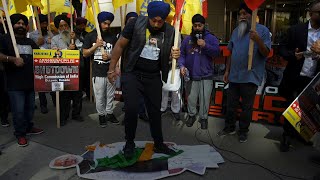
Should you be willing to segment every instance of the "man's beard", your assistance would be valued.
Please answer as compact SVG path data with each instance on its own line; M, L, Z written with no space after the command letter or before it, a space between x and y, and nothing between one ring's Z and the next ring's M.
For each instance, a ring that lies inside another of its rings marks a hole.
M20 27L14 29L14 33L18 35L26 35L27 33L27 32L26 28Z
M67 44L70 44L71 40L70 36L70 32L68 31L63 31L61 32L60 32L62 40Z
M249 26L251 26L249 22L250 21L245 20L241 20L239 23L238 28L238 38L242 39L240 38L244 37L245 34L248 33L251 27Z
M48 34L48 32L47 28L41 28L42 34L44 36Z

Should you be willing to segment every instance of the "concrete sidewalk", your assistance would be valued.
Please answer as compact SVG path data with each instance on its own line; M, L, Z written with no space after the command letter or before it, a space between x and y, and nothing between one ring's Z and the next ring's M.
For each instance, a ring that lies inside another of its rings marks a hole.
M94 104L84 100L82 114L85 119L85 122L68 121L67 125L59 129L56 128L55 111L49 101L49 108L50 112L47 114L41 114L39 109L36 110L34 121L36 126L44 129L46 133L39 135L29 137L29 146L23 148L17 146L16 140L13 135L13 127L5 128L0 127L0 147L3 153L0 157L0 180L25 180L29 179L38 180L73 180L80 179L76 174L75 168L66 170L54 170L49 168L49 162L56 157L67 153L78 154L85 152L85 146L93 143L97 141L104 143L111 143L124 141L124 127L120 125L114 125L110 124L105 128L100 128L98 124L98 118ZM294 147L290 152L284 153L279 152L279 138L282 131L282 127L252 123L247 143L239 143L237 135L229 136L222 138L216 136L216 133L223 128L224 119L209 117L209 131L196 130L201 125L197 123L191 128L186 127L183 121L176 122L170 112L163 115L163 127L164 137L166 141L171 141L177 144L193 145L202 144L199 140L212 144L213 143L219 147L236 153L267 168L280 173L311 180L313 175L320 171L320 167L308 160L311 156L320 154L315 148L309 146L305 146L298 142L294 142ZM225 163L220 165L219 169L207 169L205 176L199 176L190 172L186 172L178 176L171 177L166 179L217 179L230 180L234 179L241 180L256 179L263 180L280 179L265 169L256 165L242 164L232 162L250 163L235 154L223 151L221 153L225 158ZM147 122L139 121L137 131L136 140L152 140L149 130L149 126ZM124 115L121 109L123 103L117 103L114 114L122 121ZM294 179L281 176L282 179Z

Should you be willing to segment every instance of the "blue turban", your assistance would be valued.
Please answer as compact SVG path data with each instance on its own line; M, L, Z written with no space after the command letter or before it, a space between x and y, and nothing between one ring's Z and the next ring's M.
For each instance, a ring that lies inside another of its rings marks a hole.
M150 2L147 8L148 17L151 19L158 16L162 18L164 20L166 19L170 12L170 5L164 2L160 1L152 1L154 2Z
M104 11L98 14L98 22L101 23L107 20L108 20L112 23L114 19L114 15L113 14L109 12Z

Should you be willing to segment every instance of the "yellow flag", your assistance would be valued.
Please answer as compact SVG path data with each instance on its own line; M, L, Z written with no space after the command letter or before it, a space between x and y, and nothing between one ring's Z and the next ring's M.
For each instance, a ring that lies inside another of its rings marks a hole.
M91 3L91 0L83 0L82 4L83 10L85 6L86 7L86 11L81 13L86 15L84 17L88 20L87 24L86 31L89 32L93 31L95 28L95 21ZM94 2L95 10L97 14L99 13L99 9L100 9L97 1L95 0Z
M115 10L126 4L131 3L134 1L132 0L120 0L122 1L118 0L112 0L112 2L114 9Z
M189 35L191 33L192 29L192 17L196 14L202 14L202 10L201 1L203 0L185 0L184 10L182 16L183 25L182 27L181 34Z
M70 13L70 1L68 0L58 0L60 1L54 0L50 0L50 12L56 12L57 16L58 14L67 13L71 14ZM44 8L41 11L42 14L48 14L47 1L48 0L41 0L41 4L42 3ZM72 8L72 13L74 12L74 8Z
M17 13L19 13L23 14L28 17L31 17L33 14L31 10L29 5L28 5L25 0L24 2L23 0L19 3L16 4L17 0L9 0L8 3L8 10L10 15ZM23 4L24 3L26 4Z

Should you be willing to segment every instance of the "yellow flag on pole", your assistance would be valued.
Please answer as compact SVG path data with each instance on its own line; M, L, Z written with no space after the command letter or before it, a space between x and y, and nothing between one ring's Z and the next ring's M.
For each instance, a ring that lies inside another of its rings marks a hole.
M70 13L70 0L61 0L57 1L53 0L48 1L50 2L50 12L56 12L56 14L69 13ZM44 6L43 10L41 10L41 13L44 14L48 14L47 1L48 0L41 0L42 5ZM72 13L74 10L74 8L72 8Z
M184 10L182 16L183 25L182 27L181 34L185 34L188 35L191 33L192 29L192 17L196 14L202 14L202 0L185 0Z
M86 31L89 32L93 31L95 28L95 22L94 18L95 18L93 14L92 5L90 1L91 0L83 0L82 5L82 16L88 20L87 24ZM99 12L99 5L97 1L98 0L95 0L94 3L95 9L98 14Z
M118 0L112 0L112 2L114 9L115 10L119 8L124 5L129 4L127 3L131 3L134 1L132 0L120 0L122 1Z

